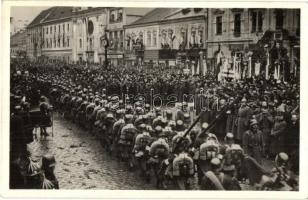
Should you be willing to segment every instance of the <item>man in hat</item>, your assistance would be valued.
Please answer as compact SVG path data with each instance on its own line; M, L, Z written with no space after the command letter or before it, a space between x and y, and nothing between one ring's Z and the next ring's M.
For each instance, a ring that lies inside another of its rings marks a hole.
M250 123L250 127L249 130L246 131L243 136L243 148L244 152L253 158L259 163L261 164L262 146L263 148L262 137L262 132L259 130L257 120L253 119L252 119Z
M264 155L268 155L269 153L269 141L271 130L272 129L274 120L272 115L271 114L268 109L268 106L266 101L263 101L261 104L261 111L260 113L256 115L256 119L259 125L259 127L263 134L262 135L263 142L264 148L263 146L264 154Z
M251 116L251 112L252 112L250 108L247 104L247 99L245 98L244 97L241 101L241 105L238 112L237 129L237 131L235 135L236 143L237 143L241 144L243 137L244 134L247 129L248 131L249 124L249 120Z

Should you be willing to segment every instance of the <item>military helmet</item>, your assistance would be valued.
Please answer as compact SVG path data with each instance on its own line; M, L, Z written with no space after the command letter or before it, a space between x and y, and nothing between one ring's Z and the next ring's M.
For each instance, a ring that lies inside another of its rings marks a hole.
M286 166L289 159L289 157L286 153L282 152L278 154L277 155L275 159L275 163L277 167L284 166Z

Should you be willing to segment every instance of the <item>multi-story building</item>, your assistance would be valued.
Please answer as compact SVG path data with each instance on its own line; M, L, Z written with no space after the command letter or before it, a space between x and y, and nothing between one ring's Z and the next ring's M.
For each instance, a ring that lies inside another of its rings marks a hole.
M69 61L71 56L71 46L70 42L71 38L71 32L70 28L71 24L71 19L72 7L53 7L48 9L41 12L27 27L27 33L28 37L27 50L28 57L31 59L39 59L58 60Z
M109 42L108 53L108 58L112 64L117 65L123 61L124 33L123 25L131 23L140 18L151 9L145 8L112 8L100 7L96 8L90 7L53 7L43 11L31 22L27 28L28 40L27 44L28 48L28 58L35 59L61 60L68 62L102 63L105 59L105 46L103 40L106 36Z
M109 46L108 49L108 60L110 60L111 64L117 66L115 65L119 65L123 64L124 58L124 26L132 23L141 18L152 9L150 8L128 8L130 7L123 8L116 7L112 8L108 8L107 21L107 27L106 31L108 35Z
M269 51L276 48L276 43L287 49L291 66L294 65L293 60L296 53L296 47L299 41L299 26L300 13L299 9L253 9L243 8L235 9L209 9L208 20L208 52L207 56L212 66L217 68L217 64L222 62L217 60L223 58L223 62L228 66L232 66L241 65L240 68L254 71L254 65L259 64L263 62L263 68L266 64L266 58L262 58L258 55L263 47L269 48ZM270 59L273 61L276 59Z
M50 9L44 10L37 16L32 21L27 27L26 29L27 35L27 54L28 58L32 60L36 60L41 57L41 52L43 44L42 28L41 23L48 14L50 11L51 13L52 8L48 8Z
M206 55L206 40L207 36L206 17L207 9L195 8L188 8L184 9L180 8L157 8L147 14L142 18L131 24L125 26L126 42L126 60L132 64L138 62L153 63L173 66L181 64L189 64L193 73L199 71L201 68L196 67L203 62L203 55ZM191 63L186 63L186 60L190 60Z
M104 55L105 47L103 43L103 39L105 36L105 32L107 21L107 9L105 8L80 7L76 7L73 11L73 16L72 20L73 26L73 45L72 60L75 62L100 63L101 65L105 59Z
M267 66L271 66L270 72L279 63L281 69L285 71L299 71L299 45L300 9L285 9L233 8L210 9L202 8L133 8L111 7L107 8L77 7L53 7L41 12L27 27L27 53L30 58L45 57L49 59L63 60L69 62L103 63L105 59L105 37L108 41L107 58L112 65L121 65L124 59L127 65L134 65L138 63L155 63L170 66L178 65L189 67L192 73L205 71L211 69L218 72L223 68L233 67L233 69L248 71L250 76L258 64L263 69ZM207 65L207 70L203 67Z
M72 7L53 7L40 23L42 27L42 40L43 38L42 52L43 58L50 60L61 60L66 62L70 62L72 58L72 20L71 22L72 14Z
M21 30L10 37L10 57L13 58L24 58L26 57L27 47L26 43L27 41L27 35L26 31L22 30Z

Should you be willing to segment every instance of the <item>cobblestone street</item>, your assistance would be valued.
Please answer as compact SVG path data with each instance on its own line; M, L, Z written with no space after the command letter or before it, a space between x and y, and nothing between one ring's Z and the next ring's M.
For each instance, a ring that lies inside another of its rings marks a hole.
M119 162L112 157L106 154L104 150L94 136L91 136L89 133L82 130L72 123L63 119L56 112L54 115L54 137L49 136L46 140L40 140L40 138L29 145L29 147L35 159L40 159L38 157L47 153L51 153L55 155L57 163L55 171L57 177L60 185L60 189L128 189L155 189L153 184L145 184L144 180L139 179L137 172L130 172L125 164ZM51 134L51 128L47 130Z

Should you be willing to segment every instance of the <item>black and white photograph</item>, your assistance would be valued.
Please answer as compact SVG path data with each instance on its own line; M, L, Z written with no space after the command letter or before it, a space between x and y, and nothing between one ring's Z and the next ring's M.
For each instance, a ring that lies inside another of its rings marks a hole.
M300 184L300 133L301 8L276 8L263 6L242 8L240 3L229 7L143 7L141 2L135 7L87 7L51 5L47 6L10 6L10 50L9 67L9 114L8 118L9 128L9 181L9 190L31 189L44 190L149 190L252 191L299 191Z

